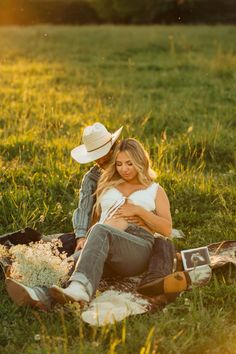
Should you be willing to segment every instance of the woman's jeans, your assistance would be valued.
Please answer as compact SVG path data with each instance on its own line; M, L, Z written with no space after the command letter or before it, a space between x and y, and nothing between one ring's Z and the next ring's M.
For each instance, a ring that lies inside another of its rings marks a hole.
M91 297L98 287L99 282L107 267L115 274L126 277L140 274L146 270L147 268L151 253L154 240L153 236L146 230L134 224L129 224L128 228L124 231L112 227L104 224L95 224L89 233L86 242L78 260L74 271L69 281L78 281L84 285L90 297Z

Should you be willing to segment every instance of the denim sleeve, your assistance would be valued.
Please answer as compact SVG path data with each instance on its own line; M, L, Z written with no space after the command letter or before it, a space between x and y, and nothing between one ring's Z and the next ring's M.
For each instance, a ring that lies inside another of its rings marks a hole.
M95 196L93 195L95 191L98 183L91 178L90 177L88 172L83 178L80 190L79 197L79 201L78 206L75 210L73 214L72 220L74 231L76 238L83 237L85 236L87 232L91 222L92 213L93 207L95 200Z

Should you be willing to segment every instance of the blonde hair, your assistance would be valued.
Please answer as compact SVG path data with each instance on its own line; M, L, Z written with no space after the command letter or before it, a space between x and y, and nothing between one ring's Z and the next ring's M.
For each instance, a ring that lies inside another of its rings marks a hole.
M138 174L138 179L140 183L146 186L150 185L156 176L156 173L151 169L151 165L148 153L140 142L133 138L129 138L120 141L116 146L113 153L112 157L107 167L103 172L98 182L96 193L96 198L95 211L98 216L99 212L100 200L103 193L108 189L112 187L115 187L124 181L120 176L116 168L116 161L117 157L120 152L126 152L129 158L132 163Z

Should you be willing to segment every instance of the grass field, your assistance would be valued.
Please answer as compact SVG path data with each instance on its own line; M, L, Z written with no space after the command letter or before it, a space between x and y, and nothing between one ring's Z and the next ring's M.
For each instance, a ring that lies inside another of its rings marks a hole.
M38 26L26 28L12 27L0 28L0 187L0 234L28 226L34 227L45 234L72 231L71 216L77 204L79 187L82 176L89 166L81 166L70 159L70 150L80 143L81 128L99 120L112 131L124 125L123 137L131 136L140 139L150 152L159 183L164 186L170 199L174 227L183 230L186 236L184 240L176 242L177 247L186 248L200 246L226 239L235 239L235 194L236 64L236 26L115 27L110 26L94 27L61 27ZM235 273L216 274L208 287L185 293L162 311L129 319L125 322L101 329L92 328L82 323L77 309L73 307L45 314L16 306L9 300L1 280L0 325L0 353L7 353L160 353L204 353L231 354L236 353L236 302Z

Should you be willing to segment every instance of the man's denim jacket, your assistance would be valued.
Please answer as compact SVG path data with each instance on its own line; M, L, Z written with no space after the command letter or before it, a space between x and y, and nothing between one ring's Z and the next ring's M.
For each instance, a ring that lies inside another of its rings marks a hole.
M83 237L85 236L88 230L91 223L92 214L93 206L95 202L95 198L94 194L96 190L98 180L101 174L101 169L96 165L90 169L84 176L82 182L79 194L79 199L78 208L74 211L72 219L73 226L76 238Z

